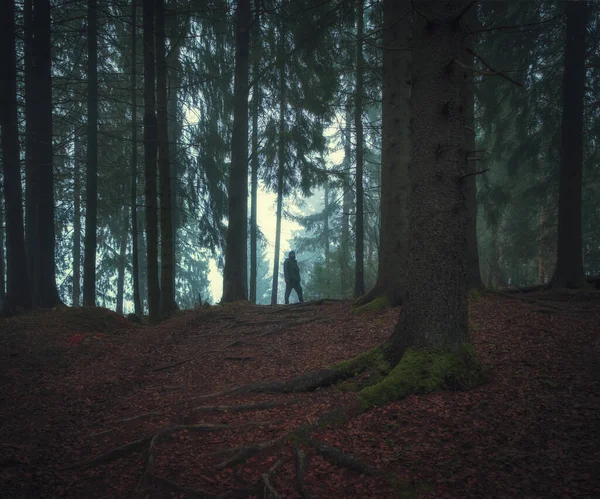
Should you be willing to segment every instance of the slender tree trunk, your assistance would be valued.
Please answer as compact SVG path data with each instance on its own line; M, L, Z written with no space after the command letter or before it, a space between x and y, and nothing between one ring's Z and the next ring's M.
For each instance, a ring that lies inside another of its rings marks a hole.
M346 104L345 117L344 154L344 172L342 184L343 193L342 202L342 238L340 246L340 274L341 294L342 298L348 298L351 296L350 271L350 223L351 198L350 174L351 160L351 128L352 112L351 100L349 97Z
M410 185L408 171L410 159L410 105L411 53L409 49L411 38L411 17L407 12L412 6L393 0L384 0L384 34L382 106L382 157L381 180L381 215L378 272L375 287L363 298L358 300L356 304L362 304L370 301L378 296L385 295L392 305L399 305L406 290L406 278L408 255Z
M6 0L0 3L0 17L3 21L3 27L0 33L0 45L2 49L0 53L0 117L3 175L4 173L4 196L6 207L7 287L3 310L8 313L18 307L30 308L32 304L27 274L27 267L23 218L21 177L20 170L20 151L17 108L17 94L15 13L13 0ZM2 276L2 288L4 285L4 276Z
M161 269L160 276L161 280L160 307L161 316L166 317L172 313L175 307L173 279L173 225L171 195L171 173L169 161L169 150L167 101L167 71L165 53L165 33L164 0L155 0L156 25L156 37L157 101L158 149L158 160L160 187L160 194Z
M130 174L131 178L130 191L130 198L132 245L132 270L133 292L134 309L135 313L138 317L142 315L142 308L140 295L139 254L139 240L137 210L137 178L138 180L137 168L137 78L137 0L132 0L131 35L131 112L132 116L131 127L131 137L132 141L131 150L131 157Z
M51 24L49 0L33 0L33 10L32 23L33 35L31 39L32 47L32 63L31 82L26 83L26 89L30 89L30 95L26 95L26 99L31 98L31 106L26 106L26 120L31 121L33 129L30 137L34 142L32 146L32 182L31 201L33 213L32 243L35 247L33 262L34 284L34 302L38 307L51 308L61 303L57 292L55 273L55 219L52 132L52 87L51 64Z
M32 0L24 0L24 61L25 115L26 119L25 128L25 178L26 182L25 193L25 227L26 253L29 285L33 303L35 306L36 293L34 280L35 274L35 255L36 251L35 240L35 229L36 225L34 203L35 196L34 148L36 141L36 129L34 125L35 77L33 65L33 53L34 49L33 36L33 7Z
M324 246L325 264L327 268L329 264L330 254L330 241L329 218L329 194L330 196L329 185L327 181L324 190L324 224L323 228Z
M155 64L154 41L154 0L143 0L143 7L144 102L144 145L146 220L146 243L147 249L146 264L147 268L146 273L147 281L149 322L157 322L160 317L160 292L158 270L158 234L157 191L157 125L155 91Z
M5 288L6 281L5 262L5 253L4 249L5 239L4 234L5 232L4 227L5 219L4 221L2 201L0 198L0 309L3 309L6 295ZM1 188L0 191L4 191Z
M232 139L232 155L228 194L228 204L229 220L226 239L226 246L222 301L229 302L248 299L247 286L247 207L248 185L248 117L249 69L249 32L251 17L251 11L250 0L238 0L236 12L236 53L234 83L234 121Z
M4 309L4 300L6 297L6 269L4 261L5 256L4 253L4 210L2 206L2 200L0 200L0 309Z
M464 179L465 194L467 202L467 257L468 283L469 289L480 290L485 288L481 278L477 234L477 202L476 198L477 186L477 178L474 174L477 170L477 162L471 158L475 153L467 153L469 158L467 165L467 173L472 174ZM465 140L467 151L476 151L475 118L475 97L473 72L465 71L463 75L463 85L461 90L463 101ZM465 17L471 30L476 30L479 26L476 7L471 7ZM475 67L474 57L464 52L464 62L466 66ZM468 46L474 47L475 35L471 34L465 41Z
M258 12L258 6L256 6L256 13L254 21L255 27L255 53L253 57L252 71L253 79L252 120L252 132L251 145L252 149L251 170L251 207L250 230L250 301L256 304L257 296L257 235L258 231L257 218L258 173L260 165L259 159L258 134L258 121L261 104L261 91L259 77L260 48L258 44L261 38L260 29L260 24Z
M97 7L96 0L88 0L88 26L87 30L88 68L87 101L88 124L87 139L87 171L86 194L86 211L84 253L83 304L87 306L95 306L97 231L97 174L98 159L97 138L98 116L98 90L97 67Z
M81 138L78 131L74 131L74 170L73 174L74 180L74 208L73 231L73 282L72 297L73 307L79 307L81 291L80 287L81 279L81 163L82 155Z
M458 352L469 340L467 302L466 233L467 214L462 179L466 173L466 157L463 143L464 127L460 98L461 72L454 62L462 55L464 48L462 33L453 27L453 21L466 5L466 0L418 4L424 9L414 29L411 140L411 158L409 169L412 191L410 207L410 246L408 260L407 291L401 315L390 342L389 359L395 365L409 348L422 348Z
M554 288L580 288L587 287L583 265L582 236L582 182L583 160L583 121L586 69L586 35L588 20L588 6L586 1L567 2L567 29L564 55L565 63L563 81L563 105L561 129L561 154L556 267L551 283Z
M124 287L125 267L128 233L129 225L127 217L124 217L124 221L123 230L121 236L118 264L117 273L118 273L117 280L116 312L123 315Z
M279 91L280 103L280 108L278 158L277 195L276 233L271 301L271 305L277 304L278 294L279 270L280 245L281 237L281 225L283 202L283 191L285 164L285 134L286 130L285 123L286 99L285 62L284 56L285 52L285 34L281 25L280 30L280 35L278 60L279 66L279 81L280 87Z
M181 125L182 119L180 109L178 92L181 86L182 74L180 59L180 49L183 38L179 30L177 20L177 0L171 0L168 5L165 22L166 24L167 36L170 40L170 47L167 55L168 97L168 124L170 145L169 150L169 161L171 173L171 214L173 231L172 244L172 282L175 304L177 300L176 286L178 239L178 228L180 221L177 198L180 170L180 143L182 135L182 129Z
M362 118L363 108L363 94L364 90L363 79L364 74L363 59L364 11L364 0L358 0L357 40L356 51L356 62L357 66L356 79L354 118L356 134L356 213L355 270L355 276L354 297L357 298L365 294L364 273L364 204L363 181L364 153L364 142Z

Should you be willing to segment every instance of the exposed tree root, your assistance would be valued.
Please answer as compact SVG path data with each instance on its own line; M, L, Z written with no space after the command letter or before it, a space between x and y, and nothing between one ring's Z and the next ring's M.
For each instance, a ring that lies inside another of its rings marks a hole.
M111 450L97 457L63 467L61 470L82 469L97 465L108 463L125 456L129 455L129 454L142 451L147 443L150 442L154 435L153 434L137 440Z
M370 475L378 474L379 472L357 458L321 441L315 440L311 440L310 445L316 449L318 453L335 464L343 466L351 470Z
M224 429L239 429L257 426L267 426L271 424L270 422L248 422L236 425L218 424L211 424L179 425L162 428L155 432L147 436L111 450L95 458L86 460L66 466L61 470L78 469L82 469L111 462L115 460L133 453L144 451L146 444L150 443L150 447L165 435L179 431L198 432L223 430Z
M272 408L285 406L294 405L300 402L298 399L292 399L290 400L285 400L261 402L248 404L243 404L227 406L226 405L212 406L199 406L192 409L193 412L241 412L254 411L267 410Z
M298 490L301 495L304 499L309 499L309 495L305 488L304 483L304 478L306 470L308 463L306 455L302 449L295 443L293 446L293 451L295 459L295 465L297 485Z
M286 380L280 380L268 382L262 382L244 385L204 395L194 397L190 400L197 400L213 398L228 395L254 393L286 393L311 391L317 388L325 387L352 376L354 374L341 369L323 369L321 370L312 372Z
M148 412L150 413L146 413L132 417L115 421L111 424L123 423L127 423L140 420L147 419L160 416L164 414L163 412Z
M256 346L260 345L258 343L242 340L237 340L225 346L223 349L228 348L242 347L249 346Z
M270 482L270 478L283 462L280 458L272 467L271 467L267 473L263 473L261 476L266 489L271 493L271 495L277 499L281 499L281 497L274 488Z
M359 307L367 304L379 297L384 296L384 290L382 286L376 285L370 291L356 299L353 304L354 307Z
M219 463L215 468L219 470L245 463L249 459L255 455L265 450L281 446L285 441L286 436L241 448L231 458Z

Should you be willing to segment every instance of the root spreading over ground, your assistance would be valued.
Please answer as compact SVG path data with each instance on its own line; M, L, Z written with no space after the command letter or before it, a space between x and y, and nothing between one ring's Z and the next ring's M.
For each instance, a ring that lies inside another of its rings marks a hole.
M539 293L522 300L492 294L470 304L474 353L488 367L487 382L464 378L464 366L459 366L460 376L450 379L446 374L457 366L433 352L411 354L393 370L383 362L377 346L387 339L398 318L399 308L354 312L350 302L324 301L291 306L263 307L235 304L182 314L157 327L138 327L105 310L47 311L0 321L0 489L5 497L195 497L208 498L265 497L278 498L362 497L450 497L593 496L600 488L596 465L600 460L600 363L594 348L600 334L600 299L596 293ZM393 397L420 393L386 404L391 389ZM452 391L474 385L470 391Z

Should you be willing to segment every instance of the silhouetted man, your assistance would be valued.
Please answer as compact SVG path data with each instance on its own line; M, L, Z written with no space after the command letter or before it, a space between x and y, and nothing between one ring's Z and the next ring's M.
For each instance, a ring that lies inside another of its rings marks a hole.
M289 304L289 298L293 288L296 292L300 303L303 303L303 293L300 284L300 274L294 251L290 251L288 257L284 263L284 276L286 284L285 295L285 304Z

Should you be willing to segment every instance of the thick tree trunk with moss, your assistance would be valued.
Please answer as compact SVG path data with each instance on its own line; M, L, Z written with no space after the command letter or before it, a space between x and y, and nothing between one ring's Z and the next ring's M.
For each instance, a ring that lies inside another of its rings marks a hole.
M565 63L563 81L563 105L561 131L561 154L556 268L550 285L556 288L578 288L587 287L583 265L582 240L582 181L583 159L583 122L586 68L586 35L588 20L588 7L586 1L568 2L566 9L567 15L567 29L564 55Z
M158 225L157 194L157 130L155 84L154 7L154 0L143 0L143 48L144 70L144 164L146 215L146 269L149 319L151 323L159 320L160 292L158 269Z
M13 311L17 308L31 308L32 302L29 286L26 256L22 196L17 101L17 92L15 10L13 0L2 1L0 16L3 20L3 27L0 33L2 51L0 55L0 121L2 145L2 163L4 179L4 197L6 209L7 291L4 297L4 271L1 279L3 311ZM0 238L0 244L4 243Z
M364 151L364 143L362 117L363 110L364 74L363 48L364 16L364 0L358 0L356 56L356 63L357 67L356 74L355 101L354 116L356 139L356 213L355 230L356 234L355 247L355 274L354 295L355 299L361 296L365 293L364 275L364 212L363 208L364 204L363 181Z
M411 6L394 0L384 0L384 34L382 108L382 160L381 183L381 217L378 274L375 286L367 295L357 301L357 305L365 304L380 296L385 296L391 305L399 305L405 292L408 251L408 217L410 188L408 174L408 169L410 158L410 109L409 102L411 87L410 76L411 54L409 50L411 37L410 12Z
M157 120L159 187L160 211L160 232L161 254L160 263L161 267L160 278L161 285L160 298L160 311L161 317L168 317L175 309L174 283L173 232L171 173L169 148L168 125L167 69L165 47L166 34L165 29L165 17L164 0L155 0L155 36L157 87Z
M250 0L239 0L236 11L236 45L234 87L234 120L232 138L232 154L229 181L228 198L228 209L229 217L226 240L225 259L225 265L223 275L223 294L222 301L229 302L248 299L247 258L247 223L248 171L248 105L249 83L249 33L251 13Z
M408 349L438 349L446 351L456 351L469 340L467 304L466 231L467 215L463 184L467 169L460 95L462 73L454 61L460 58L464 50L463 35L452 22L467 4L464 0L422 4L423 15L418 15L413 44L413 82L412 91L411 160L409 169L412 191L410 210L410 231L406 298L401 316L389 344L388 356L393 365L399 361Z

